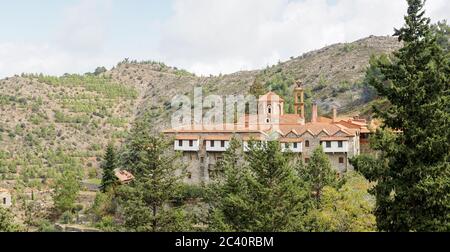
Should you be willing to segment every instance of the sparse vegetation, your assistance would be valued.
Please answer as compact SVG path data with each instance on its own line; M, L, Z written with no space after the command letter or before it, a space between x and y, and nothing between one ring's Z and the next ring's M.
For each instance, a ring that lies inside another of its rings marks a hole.
M154 171L168 171L159 179L172 181L174 167L152 162L151 158L161 156L160 151L170 145L161 139L150 136L167 126L172 109L170 99L177 94L192 96L192 87L201 86L204 93L221 95L250 93L261 95L270 89L285 98L285 112L293 112L292 88L296 79L303 80L305 90L307 115L309 121L312 100L320 101L321 109L327 110L332 103L342 104L340 113L356 109L369 118L373 112L372 105L383 111L391 111L392 102L371 82L383 79L386 74L382 69L392 63L392 52L403 46L393 37L371 37L357 42L330 46L257 71L197 78L187 71L152 61L140 62L126 59L108 72L104 66L84 75L68 74L58 77L35 74L24 74L0 80L0 182L11 187L17 195L13 213L21 218L27 230L31 228L41 231L54 230L54 222L81 223L79 216L87 217L92 225L105 231L220 230L252 230L339 231L374 231L374 198L366 192L374 186L384 186L383 182L372 184L357 174L333 182L333 171L325 170L327 161L317 157L307 166L299 165L290 168L278 150L270 148L263 153L275 157L268 161L257 152L249 153L252 163L233 168L231 163L247 155L234 157L230 154L222 166L227 180L219 188L220 197L212 198L210 192L203 186L183 186L177 176L176 186L163 191L164 183L144 174L153 165ZM93 198L100 181L102 157L109 141L117 142L117 167L129 169L139 177L136 182L116 190L106 190ZM448 25L441 23L432 27L432 32L438 34L437 43L448 52ZM22 230L12 220L11 210L0 214L0 230ZM262 168L266 169L261 160L271 164L270 168L290 176L275 176L274 184L266 183ZM147 129L137 132L128 130L135 120L140 117L148 110ZM45 207L55 202L55 209L42 209L58 216L37 217L29 212L40 203ZM294 212L277 216L275 210L279 204ZM380 163L364 158L358 165L368 168L366 162L375 167ZM424 221L418 216L414 221L428 223L415 229L431 227L433 223ZM242 171L254 171L240 179L232 176ZM266 204L259 199L276 197L282 195L273 202ZM210 215L203 209L205 203L215 209ZM428 190L434 180L426 180L421 186ZM292 199L304 199L301 204L290 205ZM424 138L417 148L427 145L429 140ZM49 196L44 193L55 187L55 194ZM383 143L393 141L386 135L381 139ZM438 146L442 149L447 141L440 139ZM430 125L446 116L440 117L429 121ZM160 212L161 206L174 207ZM148 143L161 146L148 149ZM445 208L436 201L430 205ZM389 231L390 226L384 225L380 229ZM422 169L416 174L424 174L428 170ZM258 188L252 194L247 188ZM306 166L310 175L302 173ZM445 188L436 194L445 195ZM369 177L373 170L363 172ZM293 172L299 172L295 178L291 176ZM433 157L439 152L427 153ZM132 152L143 155L129 156ZM24 197L27 204L20 205ZM430 70L437 66L430 63ZM440 83L433 79L428 83ZM321 180L314 180L315 176L320 176ZM238 172L233 175L226 170ZM369 62L371 67L364 71Z

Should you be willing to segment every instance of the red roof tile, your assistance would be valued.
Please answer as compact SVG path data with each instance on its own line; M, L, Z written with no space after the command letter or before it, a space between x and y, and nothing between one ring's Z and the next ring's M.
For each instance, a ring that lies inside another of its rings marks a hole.
M127 183L133 181L135 177L130 172L123 170L116 170L115 173L115 175L121 183Z
M324 141L347 141L350 139L346 137L324 137L319 140Z
M268 92L268 93L264 95L259 98L259 101L269 102L276 101L280 102L284 102L284 98L283 100L280 96L273 92Z
M232 139L232 136L230 135L205 135L207 136L203 136L202 139L207 140L212 140L217 141L215 140L219 141L221 140L224 141L228 141Z
M300 138L281 138L278 140L282 143L299 143L304 141L304 139Z
M178 135L174 138L177 140L198 140L199 138L199 136L197 135Z

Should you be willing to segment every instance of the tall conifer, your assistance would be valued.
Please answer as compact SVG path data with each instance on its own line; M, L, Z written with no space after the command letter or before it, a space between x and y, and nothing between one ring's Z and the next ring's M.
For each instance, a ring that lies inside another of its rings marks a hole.
M400 29L396 30L395 35L404 43L404 47L394 54L388 62L379 62L375 64L380 70L383 78L373 78L370 83L375 87L380 97L388 99L389 109L375 109L376 115L384 121L384 131L379 131L375 138L374 146L381 151L380 156L383 160L374 161L368 160L354 160L355 166L364 173L367 178L378 183L373 191L377 199L376 215L378 228L383 231L450 231L450 166L449 162L450 152L450 68L449 55L439 46L435 35L430 27L430 19L425 17L424 0L408 0L408 14L405 18L406 24ZM386 133L390 130L397 134Z

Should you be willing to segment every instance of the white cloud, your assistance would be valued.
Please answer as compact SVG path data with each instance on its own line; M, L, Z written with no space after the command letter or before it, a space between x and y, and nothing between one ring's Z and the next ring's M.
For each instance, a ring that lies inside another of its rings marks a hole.
M67 51L61 50L47 44L27 44L23 43L19 44L15 43L0 43L0 76L4 77L22 73L42 73L56 75L61 75L65 73L83 73L88 71L92 71L96 67L101 65L112 66L113 63L118 61L118 58L110 57L99 55L95 57L88 55L78 54Z
M107 42L107 25L109 9L111 5L111 0L81 0L72 5L67 7L63 13L64 18L55 33L55 37L50 37L46 43L38 43L33 41L23 42L0 42L0 78L22 73L41 73L55 75L60 75L66 73L81 73L92 71L98 66L106 66L111 67L120 60L120 57L108 54L103 48Z
M159 32L160 42L136 48L110 38L111 18L126 18L121 16L112 17L113 0L80 0L67 8L60 26L48 41L40 43L33 41L14 43L10 41L0 41L0 77L27 72L42 72L47 74L80 73L90 71L101 65L110 67L125 57L136 57L142 59L150 55L171 65L184 68L200 74L215 74L262 68L293 56L298 56L305 52L338 42L348 42L372 35L392 35L394 27L400 27L403 23L403 16L406 12L406 0L337 0L332 5L325 0L173 0L173 14L166 19L148 21L152 24L152 32ZM427 15L432 17L434 22L444 19L450 19L450 0L427 0ZM161 26L155 30L155 25Z
M175 0L174 7L174 14L164 25L160 50L166 61L172 64L184 67L192 71L205 74L212 73L216 74L263 67L302 53L338 42L348 42L372 35L393 35L393 27L400 27L403 23L403 16L406 12L406 1L400 0L337 0L335 4L328 4L326 0L305 0L299 1L277 0ZM444 0L428 0L427 5L428 14L436 21L449 17L450 9L450 1Z
M103 49L103 47L107 41L107 23L110 17L109 15L111 8L112 0L81 0L74 5L68 7L64 13L64 19L58 33L58 45L69 50L85 53L97 53Z

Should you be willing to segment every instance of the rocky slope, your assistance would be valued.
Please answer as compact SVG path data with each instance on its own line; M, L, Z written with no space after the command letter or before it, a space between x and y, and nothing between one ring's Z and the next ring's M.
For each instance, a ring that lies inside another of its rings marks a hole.
M327 113L332 105L339 105L343 111L358 111L364 100L361 82L371 55L392 52L401 46L394 37L371 37L351 43L333 45L267 68L262 70L248 71L219 76L199 77L185 71L154 62L132 62L125 60L112 69L99 75L68 75L60 77L51 77L39 75L22 75L0 80L0 178L4 184L11 183L18 178L28 186L41 186L41 181L50 178L63 169L77 169L84 174L86 179L94 179L98 174L98 160L105 145L110 141L120 142L126 137L126 133L135 117L145 110L149 110L153 114L155 132L169 125L171 112L170 101L176 95L192 95L193 87L202 86L205 94L227 95L232 94L246 94L254 81L258 79L269 89L276 91L288 101L292 103L290 93L295 79L302 79L307 90L308 102L315 101L319 103L322 113ZM287 110L293 109L287 106Z

